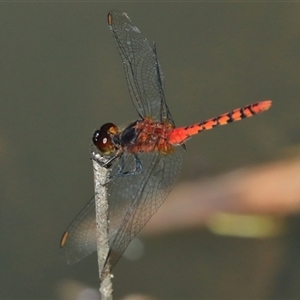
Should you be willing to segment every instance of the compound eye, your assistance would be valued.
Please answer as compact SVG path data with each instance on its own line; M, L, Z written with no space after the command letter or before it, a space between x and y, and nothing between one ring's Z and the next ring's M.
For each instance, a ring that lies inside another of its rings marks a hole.
M110 155L111 154L116 150L114 145L112 141L112 136L118 133L118 127L112 123L106 123L98 130L95 131L92 139L94 144L100 152L106 155Z

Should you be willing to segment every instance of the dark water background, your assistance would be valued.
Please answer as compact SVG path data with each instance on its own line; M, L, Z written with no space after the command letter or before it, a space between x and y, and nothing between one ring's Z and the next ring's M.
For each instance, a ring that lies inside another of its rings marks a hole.
M300 3L251 3L247 2L215 3L147 3L46 2L16 3L0 3L0 219L0 283L0 299L58 299L57 288L63 279L73 279L98 288L96 256L92 256L71 267L65 264L59 253L59 239L68 224L93 193L92 165L89 159L89 143L94 129L109 121L121 124L136 119L136 113L129 99L122 67L114 42L106 24L106 15L111 8L126 11L147 38L156 41L159 56L166 79L165 95L177 125L185 125L208 118L246 104L265 99L274 99L272 110L258 117L206 133L189 141L181 179L185 179L196 170L201 175L215 175L243 166L258 164L275 159L284 149L298 144L300 139L299 103L300 87ZM116 268L114 284L116 298L135 292L146 293L165 299L300 299L299 270L300 255L299 222L295 217L291 222L290 231L286 236L259 240L218 237L203 230L145 239L146 253L140 261L134 263L122 260Z

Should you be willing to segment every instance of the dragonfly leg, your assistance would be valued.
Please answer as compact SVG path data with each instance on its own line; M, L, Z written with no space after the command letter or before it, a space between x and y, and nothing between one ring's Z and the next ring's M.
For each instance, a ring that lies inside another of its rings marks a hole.
M143 171L143 167L141 162L138 156L136 155L134 155L134 161L135 165L133 169L128 171L124 171L125 164L124 160L124 156L121 157L121 162L118 167L118 170L114 175L110 176L109 180L116 178L127 176L133 176L139 174L141 174Z
M109 168L112 162L113 161L117 158L120 157L121 153L119 153L109 158L105 157L94 152L92 152L91 155L91 159L97 162L100 166L105 168Z

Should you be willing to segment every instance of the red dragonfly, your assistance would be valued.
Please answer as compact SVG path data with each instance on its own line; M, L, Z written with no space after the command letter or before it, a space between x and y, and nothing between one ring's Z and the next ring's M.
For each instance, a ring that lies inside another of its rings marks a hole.
M139 118L122 130L112 123L105 124L93 134L93 142L100 152L108 157L106 167L111 169L111 175L107 182L109 210L109 249L108 259L112 268L115 265L131 241L163 203L176 181L180 170L182 161L181 152L187 139L205 130L253 116L270 108L271 100L262 101L239 108L205 121L184 127L176 127L165 100L164 93L164 85L161 67L157 57L155 44L151 45L131 21L126 13L111 11L108 15L108 25L117 45L122 61L132 102L138 112ZM60 245L69 263L76 262L96 250L96 237L95 204L93 198L74 220L63 235Z

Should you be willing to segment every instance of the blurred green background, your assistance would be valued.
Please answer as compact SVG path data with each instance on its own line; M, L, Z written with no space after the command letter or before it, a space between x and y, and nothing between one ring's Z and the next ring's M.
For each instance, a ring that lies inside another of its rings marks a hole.
M58 289L66 279L78 281L87 286L98 288L97 256L92 256L75 265L67 266L59 252L59 242L62 232L93 194L93 178L89 147L93 131L107 121L122 125L138 117L130 101L122 66L115 44L106 24L106 14L113 8L126 12L150 41L156 41L158 54L165 76L165 95L176 124L181 126L204 120L237 107L264 99L273 99L273 106L270 111L252 119L201 134L187 143L188 153L185 157L181 180L198 176L215 175L243 166L254 165L275 159L284 149L299 144L300 46L300 5L296 3L203 2L199 3L153 3L41 2L23 3L0 3L0 177L0 252L0 299L63 299ZM300 299L299 273L300 257L299 218L288 219L289 231L285 235L267 239L250 239L218 237L203 229L143 239L146 252L138 262L122 259L115 269L114 289L116 299L131 293L144 293L163 299Z

